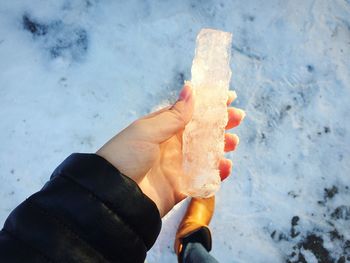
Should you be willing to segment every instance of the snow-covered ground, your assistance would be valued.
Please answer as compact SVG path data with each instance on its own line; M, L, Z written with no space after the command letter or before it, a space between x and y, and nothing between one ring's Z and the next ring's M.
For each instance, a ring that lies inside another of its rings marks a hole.
M350 262L350 4L349 0L320 1L292 0L288 1L170 0L109 1L87 0L34 0L30 1L2 0L0 6L0 224L4 221L9 212L25 198L41 188L56 166L72 152L94 152L110 137L133 120L159 106L174 100L185 79L189 79L196 35L203 26L232 32L234 36L232 51L232 89L236 90L239 97L235 105L246 110L247 116L243 125L234 131L242 138L238 150L230 156L234 163L233 174L223 185L217 196L217 209L211 225L213 237L213 255L221 262ZM186 205L186 200L164 218L163 228L157 243L149 253L147 262L177 262L172 247L175 230Z

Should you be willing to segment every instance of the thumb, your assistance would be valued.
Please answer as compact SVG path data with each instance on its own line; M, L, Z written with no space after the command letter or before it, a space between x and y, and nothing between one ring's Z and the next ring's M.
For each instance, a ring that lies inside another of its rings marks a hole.
M173 106L166 110L162 111L158 114L144 120L143 123L146 126L144 130L144 134L148 140L158 143L160 143L168 139L184 129L187 123L191 120L193 112L194 106L193 92L191 87L187 85L183 87L180 93L179 98Z

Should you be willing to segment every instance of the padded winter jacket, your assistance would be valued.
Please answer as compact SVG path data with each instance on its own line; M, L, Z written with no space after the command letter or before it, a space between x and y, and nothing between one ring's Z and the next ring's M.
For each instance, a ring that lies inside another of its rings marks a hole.
M50 179L40 191L34 194L12 211L0 232L0 263L60 262L64 263L77 262L130 262L134 263L143 262L146 256L146 252L152 247L160 231L161 225L161 219L156 205L145 195L141 191L135 182L123 175L113 166L100 156L93 154L72 154L56 169Z

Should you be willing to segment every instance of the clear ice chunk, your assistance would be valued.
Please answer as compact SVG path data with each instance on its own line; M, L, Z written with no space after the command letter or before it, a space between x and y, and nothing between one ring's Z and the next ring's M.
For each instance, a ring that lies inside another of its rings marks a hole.
M193 60L191 72L191 81L186 84L192 86L195 99L194 113L192 119L187 125L183 134L183 169L185 174L181 180L181 188L183 193L189 196L196 197L211 197L220 187L221 182L218 167L219 160L224 156L224 141L225 127L227 123L227 104L229 85L231 76L230 61L230 56L232 36L231 33L210 29L202 29L197 37L196 44L195 56Z

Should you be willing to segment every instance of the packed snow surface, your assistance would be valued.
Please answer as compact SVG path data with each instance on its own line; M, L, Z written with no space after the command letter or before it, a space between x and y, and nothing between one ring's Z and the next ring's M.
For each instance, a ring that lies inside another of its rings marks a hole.
M231 177L224 182L217 196L216 212L211 225L213 240L212 254L221 262L350 262L350 4L350 0L318 1L301 0L279 1L180 0L136 1L58 0L4 1L0 2L0 188L0 223L4 222L9 212L28 196L41 188L57 165L72 152L94 152L109 138L136 118L174 101L185 79L190 79L190 71L196 36L201 28L213 28L233 33L231 68L233 73L230 88L237 91L238 98L233 105L245 109L247 116L243 124L233 131L240 136L240 145L234 153L227 155L235 163ZM173 246L174 234L187 202L186 200L164 218L162 231L157 242L148 255L147 262L176 262Z

